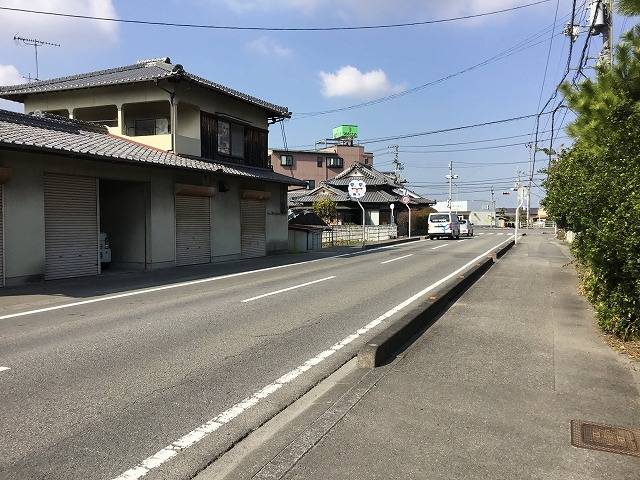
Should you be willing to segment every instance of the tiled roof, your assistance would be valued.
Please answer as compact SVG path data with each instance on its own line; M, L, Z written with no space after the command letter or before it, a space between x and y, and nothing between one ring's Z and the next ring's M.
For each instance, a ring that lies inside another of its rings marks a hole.
M290 116L288 109L208 80L185 71L181 65L171 63L169 57L138 62L135 64L103 70L33 82L24 84L0 87L0 98L21 101L26 95L30 94L61 91L105 86L146 82L164 79L182 79L262 107L274 115L286 117Z
M138 143L128 139L109 134L105 127L52 115L27 115L0 109L0 146L7 146L24 150L32 150L72 154L89 158L195 170L301 186L307 183L279 174L269 169L237 165L228 163L210 161L199 157L185 157Z
M310 193L306 195L295 196L292 200L297 204L313 203L317 198L327 197L339 203L352 201L348 194L345 192L340 192L340 194L334 195L328 195L316 193ZM363 203L390 203L398 200L398 197L390 194L384 191L378 191L372 190L365 193L364 197L359 200Z
M401 187L391 177L377 170L370 166L356 163L354 165L340 173L332 179L326 181L327 184L332 185L348 185L351 180L355 178L361 179L365 181L367 185L377 186L384 185L389 185L395 187Z

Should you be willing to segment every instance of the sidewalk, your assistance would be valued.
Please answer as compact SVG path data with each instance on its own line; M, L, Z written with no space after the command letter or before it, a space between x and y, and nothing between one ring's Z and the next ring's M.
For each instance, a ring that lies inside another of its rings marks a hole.
M354 406L303 456L283 470L281 459L278 468L255 467L250 476L295 480L354 479L563 479L640 479L640 458L572 447L569 422L573 419L633 428L640 428L640 404L638 376L640 368L609 349L595 327L589 305L576 294L576 277L567 250L548 235L528 235L482 278L399 359L382 370ZM367 374L360 372L360 385L379 368ZM304 440L306 432L296 434Z

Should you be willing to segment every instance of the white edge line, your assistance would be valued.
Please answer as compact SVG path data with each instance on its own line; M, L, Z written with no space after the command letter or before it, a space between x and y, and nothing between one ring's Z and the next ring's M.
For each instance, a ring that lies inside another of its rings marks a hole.
M137 480L179 453L197 443L278 390L358 338L365 334L393 315L400 311L461 272L474 263L509 241L509 238L478 256L453 272L427 287L386 312L352 334L346 337L326 350L318 354L259 390L216 416L144 460L133 468L127 470L112 480Z
M11 368L9 367L0 367L0 372L5 371L11 370Z
M336 278L335 274L334 276L331 276L316 280L293 286L275 291L267 293L246 299L242 300L242 303L246 303L249 302L266 297L289 291L310 285Z
M446 246L450 244L447 243L446 244L442 244L442 245L431 248L433 250L435 250Z
M410 254L406 255L394 258L386 261L380 262L381 264L385 264L389 263L406 258L412 256L413 256L413 254Z

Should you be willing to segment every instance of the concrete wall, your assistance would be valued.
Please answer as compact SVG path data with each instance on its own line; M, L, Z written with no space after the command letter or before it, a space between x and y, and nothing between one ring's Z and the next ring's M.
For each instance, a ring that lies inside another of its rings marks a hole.
M122 257L123 261L137 261L144 258L148 270L175 266L175 184L218 186L222 181L229 190L212 196L212 262L240 257L240 190L245 188L272 192L267 202L266 233L267 253L285 252L288 247L288 230L286 212L282 214L280 208L280 194L287 189L285 185L254 181L248 182L239 178L177 169L137 166L121 163L74 159L67 156L30 153L0 149L0 166L12 168L12 176L5 185L5 251L7 284L13 284L43 276L45 268L44 230L44 203L43 180L45 172L88 176L106 179L145 183L145 198L141 200L139 193L126 194L121 203L135 202L136 216L144 209L146 213L144 223L146 238L143 255L141 243L136 240L136 248L132 248ZM141 235L142 225L138 223L137 238ZM131 212L120 212L124 218Z
M267 184L265 190L271 192L271 197L266 202L266 246L267 254L287 252L288 248L288 224L286 198L286 194L287 186L279 184ZM286 202L282 211L281 202Z

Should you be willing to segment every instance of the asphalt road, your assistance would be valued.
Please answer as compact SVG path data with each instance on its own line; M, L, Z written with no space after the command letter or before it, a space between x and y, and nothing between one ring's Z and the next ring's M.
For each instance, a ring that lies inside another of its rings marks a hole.
M286 406L356 353L358 347L381 328L370 323L408 298L506 240L511 232L500 230L500 235L488 231L467 240L421 241L276 268L176 285L159 286L106 300L86 303L53 310L1 318L19 312L0 309L0 368L0 398L0 479L81 479L190 478L236 441Z

